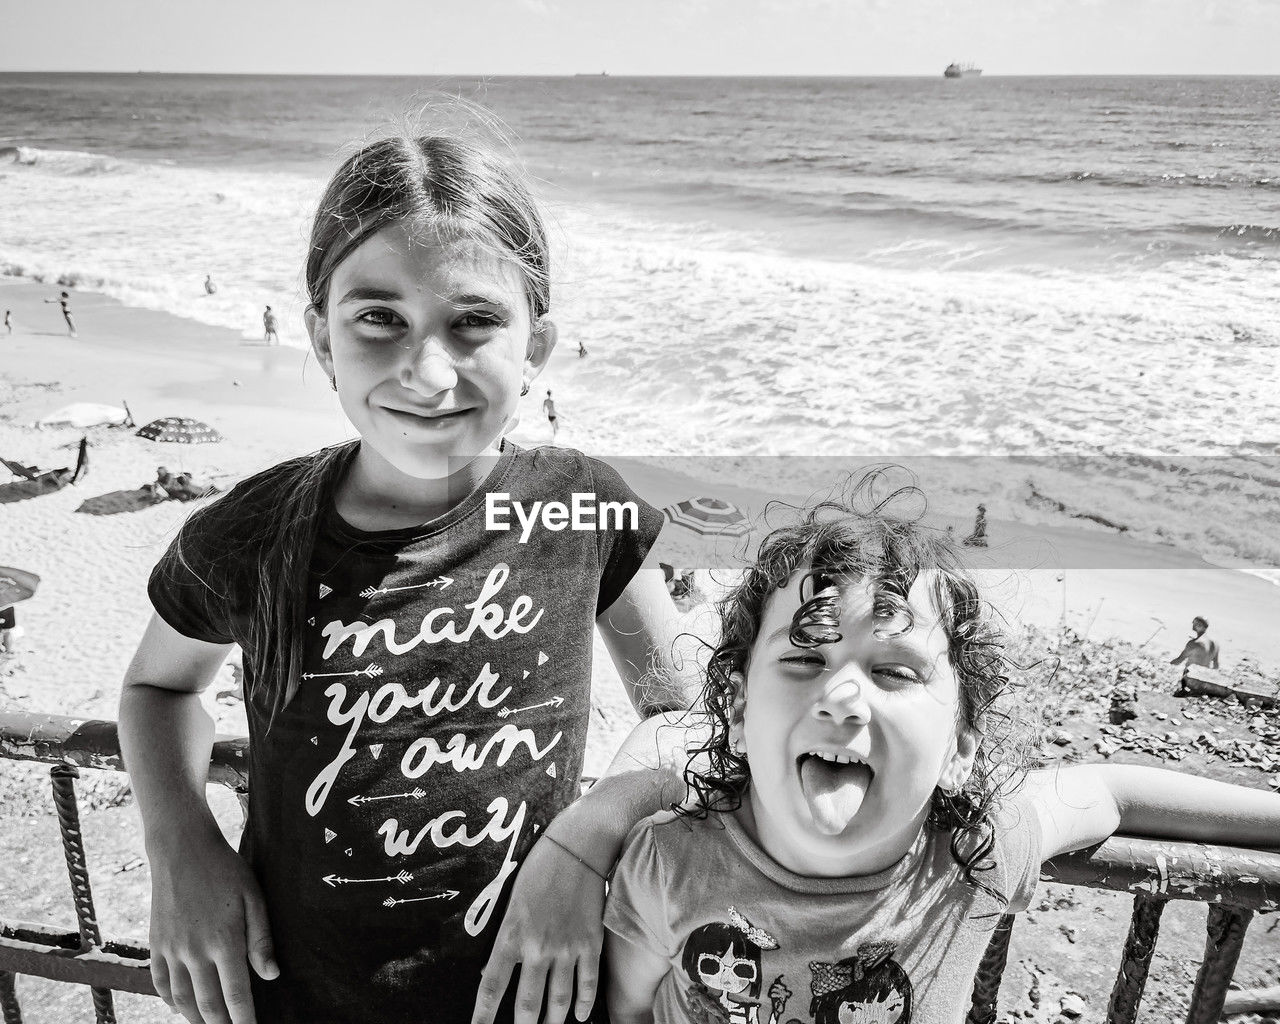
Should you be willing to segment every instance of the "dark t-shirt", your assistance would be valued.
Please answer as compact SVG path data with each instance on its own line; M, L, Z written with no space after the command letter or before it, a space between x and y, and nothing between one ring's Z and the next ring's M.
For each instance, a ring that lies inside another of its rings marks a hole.
M371 533L354 529L330 509L317 538L307 583L304 669L299 690L272 725L246 634L246 592L257 585L262 510L274 507L312 460L295 460L254 477L190 519L151 576L149 595L160 616L184 635L211 642L243 644L250 741L250 803L242 847L265 891L282 977L254 984L258 1020L274 1022L469 1021L478 984L515 871L539 832L578 792L588 715L594 619L624 591L660 531L662 515L635 496L611 468L569 449L520 450L508 444L485 485L440 519L416 528ZM488 529L487 493L521 503L560 501L572 509L575 493L594 495L600 529L531 527L525 540L516 514L507 514L512 530ZM605 502L634 502L635 517L601 513Z

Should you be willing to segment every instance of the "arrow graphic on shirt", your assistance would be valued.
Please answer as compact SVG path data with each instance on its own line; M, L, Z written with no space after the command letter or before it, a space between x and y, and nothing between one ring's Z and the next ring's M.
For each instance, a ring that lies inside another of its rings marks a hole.
M511 709L504 706L497 713L498 718L505 718L518 713L543 707L553 706L558 708L564 701L563 696L556 696L547 701L521 708Z
M428 794L422 788L416 788L410 792L371 796L359 795L348 798L348 803L355 806L374 801L404 798L420 799Z
M336 875L324 876L322 880L332 887L347 884L388 882L398 882L405 885L413 879L413 874L406 869L396 875L378 878L347 878Z
M382 902L382 906L390 908L400 904L441 899L451 900L460 895L460 892L455 890L446 890L434 895L414 898L397 899L392 897L387 898Z
M453 583L453 579L446 576L441 576L433 580L425 583L398 587L368 587L360 592L359 597L368 599L378 594L439 586L442 591Z
M378 664L372 664L361 670L327 673L304 673L300 678L304 680L333 677L347 677L351 676L360 677L374 678L382 674L384 670Z

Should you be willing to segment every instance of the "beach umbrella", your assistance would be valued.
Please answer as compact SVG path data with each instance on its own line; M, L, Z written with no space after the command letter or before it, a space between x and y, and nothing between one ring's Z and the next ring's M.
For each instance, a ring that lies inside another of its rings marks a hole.
M187 444L196 444L217 442L222 440L222 436L212 427L200 421L185 417L166 417L148 423L136 431L137 436L160 442Z
M709 536L742 537L751 532L751 525L747 517L738 507L727 501L714 497L697 497L683 500L664 508L663 513L674 524L685 527L700 535Z
M48 414L37 421L37 426L46 427L66 425L75 427L84 428L101 425L124 425L128 417L127 409L100 403L80 402L62 407Z
M0 566L0 610L33 597L41 577L33 573L15 568Z

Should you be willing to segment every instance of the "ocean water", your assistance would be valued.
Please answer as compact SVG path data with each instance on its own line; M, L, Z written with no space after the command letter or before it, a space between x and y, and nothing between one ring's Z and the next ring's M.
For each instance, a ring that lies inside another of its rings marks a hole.
M1280 78L683 79L439 79L0 74L0 272L97 291L259 337L264 303L280 310L285 343L304 344L300 275L309 221L325 177L354 140L427 110L421 123L449 125L460 117L433 99L448 94L486 105L509 126L516 151L539 182L555 241L555 314L564 346L544 379L555 389L567 443L610 454L1007 456L1000 474L957 472L951 488L958 507L981 495L997 518L1054 514L1032 491L1216 557L1280 566L1280 190ZM207 272L220 286L211 298L200 287ZM571 355L581 339L591 358Z

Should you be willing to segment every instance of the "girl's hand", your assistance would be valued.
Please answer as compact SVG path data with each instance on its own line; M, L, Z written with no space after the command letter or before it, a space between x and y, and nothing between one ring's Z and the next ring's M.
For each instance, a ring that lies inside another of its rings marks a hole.
M267 980L277 977L265 904L256 880L249 868L210 822L212 832L193 842L188 832L167 853L152 855L151 972L153 983L162 1000L194 1024L256 1024L247 965Z
M563 1024L571 1003L577 1020L586 1020L595 1001L602 939L605 894L603 878L551 841L536 842L516 877L509 904L481 979L472 1024L492 1024L516 965L521 968L515 1003L514 1024L537 1024L545 990L547 994L545 1024ZM574 1000L575 969L577 978L577 996Z

